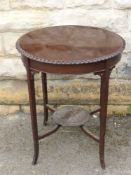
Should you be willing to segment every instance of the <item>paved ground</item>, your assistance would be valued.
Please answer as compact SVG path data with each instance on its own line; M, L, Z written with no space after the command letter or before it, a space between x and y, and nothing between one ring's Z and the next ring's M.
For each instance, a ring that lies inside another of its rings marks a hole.
M61 129L53 135L40 142L40 155L38 163L35 167L31 165L33 149L32 148L32 138L30 124L30 115L20 114L11 115L4 117L0 117L0 175L131 175L131 117L113 117L108 120L107 132L106 139L106 170L103 170L100 168L98 156L98 144L83 134L79 128L66 128ZM98 118L94 118L87 124L89 128L95 132L98 131ZM52 120L47 128L43 128L42 123L42 115L38 117L39 123L39 128L40 132L41 132L52 127Z

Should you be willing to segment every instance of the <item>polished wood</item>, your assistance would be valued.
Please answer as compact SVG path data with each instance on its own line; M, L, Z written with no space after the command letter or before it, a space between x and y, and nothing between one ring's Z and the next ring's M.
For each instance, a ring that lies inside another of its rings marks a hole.
M48 103L47 84L47 80L46 73L69 74L78 74L93 73L99 75L101 79L100 98L100 108L89 113L92 115L97 112L101 113L100 114L100 134L99 138L89 131L85 129L83 125L80 126L83 132L98 142L99 142L99 153L101 166L104 170L105 166L104 154L105 142L106 122L107 114L108 96L109 80L111 71L120 60L121 59L121 55L125 47L125 42L121 36L113 32L103 29L94 27L82 26L68 26L57 26L44 28L33 31L26 34L21 37L16 43L16 47L21 54L23 63L27 71L27 75L31 116L32 129L34 144L34 158L33 163L34 165L37 161L39 150L39 144L38 140L46 137L54 133L59 129L60 125L51 131L41 136L38 136L37 122L36 111L35 90L34 85L34 73L41 72L42 78L42 84L44 105L44 124L47 124L48 118L48 109L54 113L55 109L50 107Z
M53 130L49 131L46 133L38 137L39 141L40 140L56 132L61 126L59 125L57 125Z
M43 124L46 125L48 120L48 109L46 105L48 104L48 99L47 86L47 78L46 73L41 72L43 73L41 73L42 81L42 85L43 95L43 99L44 113L44 120Z
M94 27L80 26L57 26L53 27L49 27L41 29L36 30L28 33L24 35L18 40L17 45L18 50L24 55L29 58L36 61L53 64L80 64L91 63L109 59L121 53L124 47L124 40L118 35L117 34L104 29Z
M92 115L98 112L100 112L100 109L102 108L99 108L95 110L91 112L90 111L90 115Z
M28 65L27 72L28 85L29 99L30 106L31 118L32 131L34 144L34 155L32 164L36 164L38 157L39 153L39 149L38 134L37 120L36 107L35 91L34 78L34 73L30 70L29 65L29 60L26 60Z
M99 143L100 141L99 137L94 134L89 130L84 128L84 125L80 126L81 130L88 136L94 140Z
M56 109L51 106L48 104L46 105L48 109L52 112L55 112Z
M101 81L100 96L100 107L101 105L100 114L100 141L99 148L100 162L103 169L105 169L104 153L105 138L106 126L107 113L108 97L109 81L109 79L111 71L107 68L101 75Z

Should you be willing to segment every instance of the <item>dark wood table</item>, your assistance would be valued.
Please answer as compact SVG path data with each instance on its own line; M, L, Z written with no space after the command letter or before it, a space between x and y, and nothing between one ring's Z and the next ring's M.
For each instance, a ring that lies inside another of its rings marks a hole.
M79 127L89 136L99 143L99 151L101 167L105 169L104 154L105 133L106 129L107 108L108 100L108 91L110 74L112 70L115 66L120 60L122 51L124 50L125 44L124 40L120 36L115 33L99 28L83 26L54 26L40 29L30 32L22 36L17 42L16 46L18 50L21 54L23 62L27 72L30 108L32 129L34 145L34 153L33 164L36 164L38 158L39 150L39 140L57 131L66 121L66 125L71 125L69 122L75 120L74 125ZM59 109L63 112L60 120L58 116L60 113L51 107L48 103L47 82L47 73L68 74L81 74L92 73L100 76L101 80L100 95L100 108L93 111L88 114L86 111L82 111L82 109L66 108L68 109ZM43 95L44 103L44 123L46 126L48 119L48 110L54 111L54 119L57 123L57 127L41 136L39 136L38 131L37 123L36 104L35 94L34 79L34 73L41 72L42 78ZM86 122L86 116L95 114L95 113L99 112L100 124L100 132L99 137L88 131L84 128L84 122ZM74 117L76 114L76 118ZM76 112L72 111L75 110Z

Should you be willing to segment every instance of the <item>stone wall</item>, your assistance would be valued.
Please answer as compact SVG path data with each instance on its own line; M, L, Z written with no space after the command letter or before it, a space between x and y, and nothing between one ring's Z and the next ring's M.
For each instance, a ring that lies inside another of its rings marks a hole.
M15 48L15 41L23 34L36 28L56 25L69 24L86 25L102 27L115 32L123 36L126 41L126 48L123 54L121 61L114 70L111 76L109 103L109 113L127 113L131 112L130 106L131 102L131 0L58 0L0 0L0 115L21 111L28 112L28 96L26 80L26 73L21 61L18 53ZM86 106L87 105L89 109L99 104L99 78L92 75L84 75L74 76L64 75L60 76L56 75L48 75L49 100L51 104L77 104ZM43 111L42 104L41 83L39 79L39 75L36 75L36 93L38 105L38 111Z

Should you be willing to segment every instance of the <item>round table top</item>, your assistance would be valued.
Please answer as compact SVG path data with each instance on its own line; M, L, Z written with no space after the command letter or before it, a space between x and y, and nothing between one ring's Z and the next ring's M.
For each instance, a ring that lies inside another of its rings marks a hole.
M115 33L101 28L92 27L84 26L72 26L68 25L70 26L57 26L44 28L32 31L22 36L17 42L16 46L19 52L23 55L33 60L34 60L45 63L56 64L79 64L94 63L99 61L106 60L120 54L124 50L125 44L125 43L122 37Z

